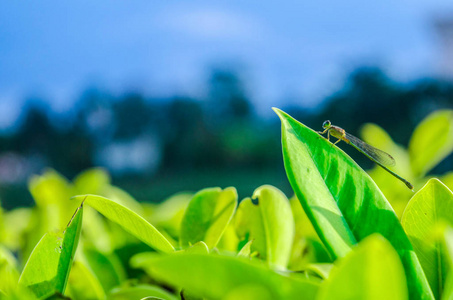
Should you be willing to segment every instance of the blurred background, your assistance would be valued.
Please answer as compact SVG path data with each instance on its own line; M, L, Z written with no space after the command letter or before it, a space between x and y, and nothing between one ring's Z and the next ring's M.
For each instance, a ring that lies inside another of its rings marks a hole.
M358 136L362 123L373 122L385 129L397 143L406 146L416 125L431 112L443 108L453 108L453 5L450 0L386 0L373 3L358 0L330 1L289 1L284 3L271 1L164 1L81 1L68 5L59 1L11 1L2 3L0 11L0 199L4 208L32 205L33 201L27 189L27 178L48 168L53 168L70 179L83 170L95 166L107 169L115 185L122 187L140 201L160 201L176 192L214 186L236 186L240 198L250 196L254 189L263 184L272 184L292 196L282 162L279 120L270 107L278 107L313 129L320 130L325 118ZM341 146L366 169L373 165L353 150ZM441 173L452 169L453 160L451 156L432 172Z

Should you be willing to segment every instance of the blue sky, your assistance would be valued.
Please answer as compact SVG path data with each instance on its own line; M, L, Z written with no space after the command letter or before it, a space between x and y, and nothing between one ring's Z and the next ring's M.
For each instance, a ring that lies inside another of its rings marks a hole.
M58 111L70 110L73 101L86 87L99 87L119 94L131 90L139 90L151 96L165 96L177 93L199 96L204 94L210 67L234 65L246 80L248 92L260 111L270 111L270 107L294 99L309 107L341 86L346 75L357 66L368 64L381 66L389 75L398 80L407 81L435 74L439 51L436 37L431 26L433 16L453 10L452 0L392 0L370 1L357 0L279 1L247 1L239 0L217 1L80 1L68 3L54 0L37 1L2 1L0 12L0 128L20 114L22 100L28 95L37 94L49 99L49 106Z

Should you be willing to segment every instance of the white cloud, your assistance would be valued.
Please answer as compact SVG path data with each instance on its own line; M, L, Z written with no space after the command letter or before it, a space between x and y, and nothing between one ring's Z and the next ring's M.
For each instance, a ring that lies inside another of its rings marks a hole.
M218 8L201 8L185 7L181 9L168 10L161 14L157 20L161 26L174 31L195 37L207 39L247 40L260 38L264 33L263 25L256 19L252 16L239 13Z

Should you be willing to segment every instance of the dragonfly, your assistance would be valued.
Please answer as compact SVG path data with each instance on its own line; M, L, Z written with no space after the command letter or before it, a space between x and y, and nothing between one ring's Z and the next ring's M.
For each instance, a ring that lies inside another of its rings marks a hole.
M403 182L407 187L413 191L414 187L411 183L394 172L387 168L387 166L395 166L395 159L389 154L368 144L356 137L348 133L343 129L337 126L331 124L330 120L325 120L322 126L325 131L319 132L324 135L327 131L327 141L332 136L338 139L332 144L334 145L342 141L343 141L352 146L357 150L366 156L385 170L395 177Z

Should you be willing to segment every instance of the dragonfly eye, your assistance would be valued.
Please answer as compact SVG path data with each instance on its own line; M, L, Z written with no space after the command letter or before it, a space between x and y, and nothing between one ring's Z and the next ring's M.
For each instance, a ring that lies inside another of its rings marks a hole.
M328 120L324 121L324 122L322 126L325 130L326 129L330 127L331 127L331 122Z

